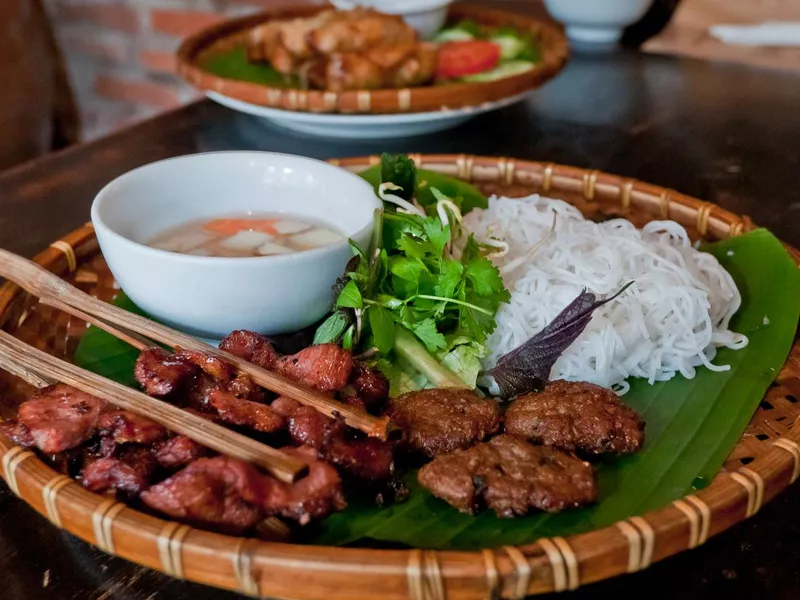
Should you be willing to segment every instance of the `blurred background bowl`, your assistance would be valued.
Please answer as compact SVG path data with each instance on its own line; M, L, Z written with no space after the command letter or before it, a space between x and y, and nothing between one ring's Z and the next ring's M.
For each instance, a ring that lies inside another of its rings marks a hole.
M337 8L344 10L349 10L358 6L369 7L387 14L401 15L408 24L419 32L422 39L430 39L441 29L447 20L448 7L454 0L331 0L331 4Z
M551 16L565 25L567 37L573 43L583 45L613 45L621 39L624 28L636 22L643 17L652 4L654 0L543 0Z

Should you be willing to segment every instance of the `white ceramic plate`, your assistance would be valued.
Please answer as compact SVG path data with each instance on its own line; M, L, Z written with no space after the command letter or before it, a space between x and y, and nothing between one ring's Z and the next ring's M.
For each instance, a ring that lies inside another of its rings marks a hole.
M355 139L383 139L425 134L453 128L481 114L508 106L524 99L530 91L494 102L490 102L477 106L451 110L444 109L436 112L367 115L355 114L337 114L298 112L259 106L240 101L209 90L206 95L211 99L234 110L259 117L275 125L292 130L318 136Z

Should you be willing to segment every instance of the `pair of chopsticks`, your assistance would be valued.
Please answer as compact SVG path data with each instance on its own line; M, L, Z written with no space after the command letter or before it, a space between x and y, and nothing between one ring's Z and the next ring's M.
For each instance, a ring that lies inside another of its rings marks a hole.
M368 415L283 377L165 326L101 301L81 291L35 263L0 248L0 276L12 281L39 299L41 303L56 308L94 325L140 349L155 346L150 340L178 349L199 351L230 363L260 386L314 408L327 416L341 416L348 425L380 439L389 437L389 420ZM307 464L280 451L162 401L80 368L29 346L5 332L0 331L0 366L39 387L60 381L83 391L103 398L120 407L148 418L177 433L182 434L216 451L263 467L278 479L290 482L307 473Z

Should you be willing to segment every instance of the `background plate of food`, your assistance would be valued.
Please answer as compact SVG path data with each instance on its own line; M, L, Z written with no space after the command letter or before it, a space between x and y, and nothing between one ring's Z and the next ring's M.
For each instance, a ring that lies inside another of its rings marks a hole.
M426 41L398 15L386 15L365 7L346 12L329 8L305 7L272 11L215 25L186 40L177 53L181 75L216 101L284 126L310 133L350 137L401 136L435 131L456 125L480 113L500 108L520 99L556 75L566 63L568 52L565 38L557 28L537 20L502 11L457 6L449 9L447 24Z

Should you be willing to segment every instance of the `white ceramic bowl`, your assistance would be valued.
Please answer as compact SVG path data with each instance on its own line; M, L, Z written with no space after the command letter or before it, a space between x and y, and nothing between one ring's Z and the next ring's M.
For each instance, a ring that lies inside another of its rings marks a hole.
M453 0L330 0L335 7L344 10L349 10L357 6L369 7L387 14L402 15L407 24L419 32L422 39L430 39L442 28L446 21L449 7Z
M374 211L382 205L370 185L358 176L320 161L291 155L260 152L220 152L185 156L154 163L134 170L112 181L97 195L90 214L103 255L120 286L139 307L166 324L204 338L218 339L241 327L264 333L284 333L304 328L324 316L332 299L332 286L352 255L347 240L330 246L287 255L240 258L201 257L161 251L145 245L156 234L190 220L257 212L285 212L326 222L365 247L371 238Z
M621 38L624 28L638 21L648 10L654 0L545 0L545 5L552 16L565 25L567 37L573 42L580 44L614 44Z

